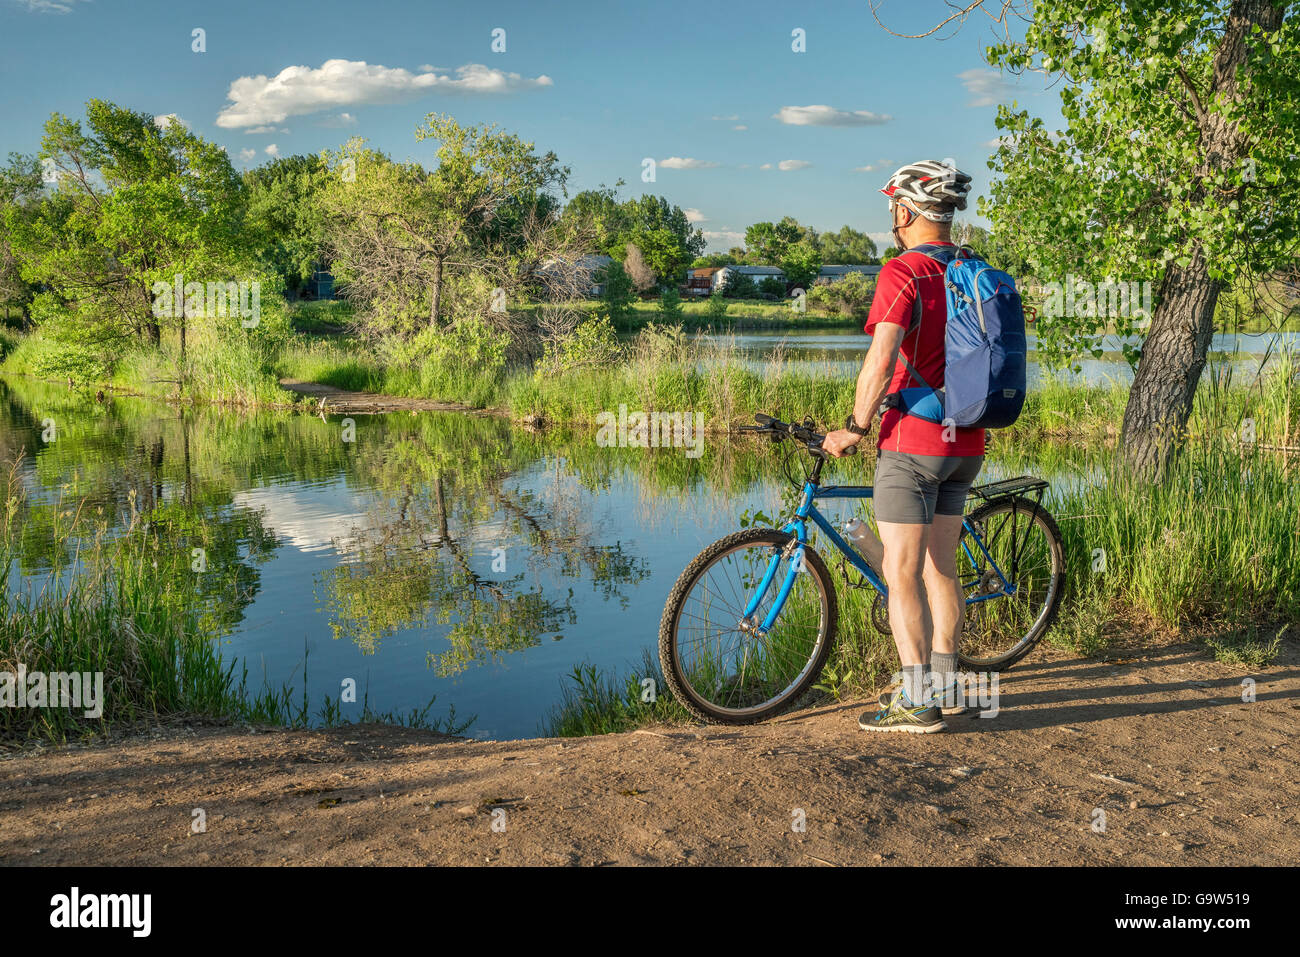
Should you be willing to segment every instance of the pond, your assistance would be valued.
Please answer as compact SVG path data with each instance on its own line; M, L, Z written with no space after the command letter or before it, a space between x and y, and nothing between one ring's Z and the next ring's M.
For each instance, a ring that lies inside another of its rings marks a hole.
M780 354L790 371L806 370L853 377L857 374L870 339L862 333L854 330L837 329L822 331L803 330L786 332L774 331L741 332L725 336L699 334L698 338L705 343L733 346L741 362L754 370L764 368L774 354ZM1211 361L1232 366L1234 376L1250 375L1285 349L1300 350L1300 332L1215 334L1210 353ZM1132 381L1132 371L1122 353L1124 338L1111 335L1103 338L1101 357L1079 360L1079 374L1065 374L1069 381L1097 385L1115 381L1127 384ZM1031 331L1027 337L1030 354L1028 369L1030 383L1039 382L1044 374L1061 375L1044 370L1034 359L1037 338ZM1128 340L1135 346L1141 341L1135 337Z
M226 655L247 666L250 686L291 684L301 695L304 663L312 714L351 677L358 687L358 704L342 706L345 717L358 717L363 694L375 711L406 714L437 697L428 717L477 715L468 734L498 740L539 734L575 665L586 662L615 675L638 673L645 651L654 652L663 604L677 575L704 545L736 529L746 509L779 515L785 482L771 450L712 435L697 460L676 449L623 449L598 447L594 430L530 432L493 417L438 413L355 416L352 435L342 419L285 414L246 415L215 408L184 411L142 400L94 397L25 379L0 379L0 462L25 452L22 478L32 506L19 571L12 584L38 582L55 560L49 524L73 502L101 512L110 530L123 528L133 508L150 517L167 544L187 555L201 542L206 566L193 583ZM1066 485L1088 469L1077 450L1060 447L1039 463ZM1026 471L1026 461L993 454L983 475L989 480ZM871 456L834 466L842 482L868 482Z

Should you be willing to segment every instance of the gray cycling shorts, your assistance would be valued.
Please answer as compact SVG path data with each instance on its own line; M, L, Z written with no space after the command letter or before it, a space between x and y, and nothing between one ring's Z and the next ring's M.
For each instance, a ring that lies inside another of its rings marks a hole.
M874 510L878 521L903 524L931 524L935 515L963 515L966 497L982 466L984 456L935 456L880 450L874 480Z

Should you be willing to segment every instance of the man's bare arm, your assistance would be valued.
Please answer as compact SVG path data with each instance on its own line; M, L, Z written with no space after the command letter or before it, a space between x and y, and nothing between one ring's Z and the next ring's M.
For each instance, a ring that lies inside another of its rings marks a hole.
M906 333L904 328L894 323L882 322L877 325L857 380L853 416L858 426L869 429L891 381L900 345ZM845 429L839 429L829 433L823 447L838 457L844 449L858 443L862 437Z
M901 326L888 322L881 322L877 326L857 381L854 410L854 418L859 426L869 426L886 394L894 371L901 342L906 332Z

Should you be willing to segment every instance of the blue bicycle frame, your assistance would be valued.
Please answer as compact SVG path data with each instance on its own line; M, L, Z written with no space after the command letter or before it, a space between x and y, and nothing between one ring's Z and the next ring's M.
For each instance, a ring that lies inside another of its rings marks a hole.
M782 527L780 531L794 535L793 549L788 549L791 561L772 607L755 630L759 634L767 634L780 614L802 567L804 549L809 543L807 522L810 518L849 563L862 574L875 590L883 597L888 595L887 585L871 568L857 550L847 542L814 505L816 499L853 499L872 498L875 490L870 486L836 486L822 487L813 479L804 484L802 500L792 520ZM966 605L1015 594L1016 586L1009 582L989 553L978 533L968 520L963 520L964 527L1001 583L1000 589L966 597ZM775 580L783 552L773 556L761 582L745 609L744 616L747 620L756 612ZM961 547L977 577L969 582L962 582L963 592L980 581L978 561L963 537Z

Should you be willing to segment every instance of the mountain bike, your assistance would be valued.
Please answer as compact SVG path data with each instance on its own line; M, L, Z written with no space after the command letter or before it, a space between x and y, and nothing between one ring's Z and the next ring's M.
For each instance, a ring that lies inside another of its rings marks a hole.
M829 456L812 421L792 425L760 413L755 425L739 430L796 446L811 455L813 465L801 478L786 474L802 493L793 517L780 528L749 528L724 537L705 548L683 571L670 593L660 624L659 655L664 678L677 700L698 719L717 723L746 724L762 721L792 707L815 684L835 642L838 625L838 595L825 559L810 546L809 521L841 556L841 571L849 587L875 589L870 619L877 630L889 635L886 581L814 505L820 499L871 499L873 487L821 485L821 473ZM966 622L959 644L959 666L966 671L989 672L1008 667L1028 654L1056 619L1065 583L1063 540L1056 522L1040 504L1048 482L1028 475L971 488L975 507L965 516L957 553L959 580L965 596Z

